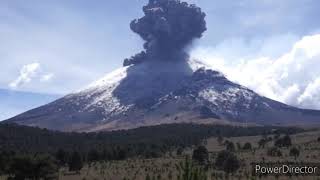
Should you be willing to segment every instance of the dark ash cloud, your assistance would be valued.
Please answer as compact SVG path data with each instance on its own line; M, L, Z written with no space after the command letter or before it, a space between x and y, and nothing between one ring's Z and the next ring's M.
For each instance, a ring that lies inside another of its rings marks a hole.
M181 2L180 0L149 0L149 3L143 7L144 16L142 18L133 20L130 25L131 30L136 33L139 34L142 39L145 40L144 47L145 50L128 59L125 59L124 66L140 63L147 60L169 60L167 61L181 60L182 56L184 60L188 56L184 53L183 49L192 42L195 38L201 38L204 31L206 31L205 13L202 12L200 8L193 4L189 4L185 2Z

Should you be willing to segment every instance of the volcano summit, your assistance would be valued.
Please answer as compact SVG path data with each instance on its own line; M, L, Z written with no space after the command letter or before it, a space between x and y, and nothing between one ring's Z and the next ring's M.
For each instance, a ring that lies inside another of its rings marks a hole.
M191 44L194 39L200 38L206 29L205 15L199 7L175 0L149 0L148 4L143 7L144 16L131 22L130 26L131 30L138 34L145 41L143 51L129 58L124 60L123 67L107 75L83 90L66 96L51 103L24 113L12 118L6 121L31 126L37 126L50 129L65 131L95 131L124 129L168 123L180 123L184 122L201 123L219 123L271 125L318 124L320 119L320 111L300 109L283 104L261 96L249 89L228 80L221 73L209 69L199 61L190 60L185 48Z

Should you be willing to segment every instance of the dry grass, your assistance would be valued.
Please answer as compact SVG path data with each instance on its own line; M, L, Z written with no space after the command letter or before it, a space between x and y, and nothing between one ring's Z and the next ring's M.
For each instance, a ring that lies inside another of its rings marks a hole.
M89 166L87 165L78 173L71 173L64 169L59 170L59 180L141 180L145 180L148 173L152 180L171 180L169 179L175 180L177 176L176 164L184 160L184 156L176 156L175 153L170 153L174 155L168 155L165 157L157 159L133 159L122 161L115 161L94 163ZM245 180L250 179L256 179L269 180L276 179L275 177L271 176L261 178L251 177L251 167L250 163L255 162L262 162L263 160L271 162L282 161L293 161L316 162L320 162L320 142L317 142L317 138L320 137L320 131L313 131L315 132L310 132L293 135L291 137L294 146L300 149L301 155L296 159L293 157L289 156L289 148L282 148L281 151L284 156L278 157L271 157L267 155L267 149L273 146L273 141L268 143L265 148L258 148L258 142L263 136L255 136L239 137L225 138L224 140L232 141L234 144L239 143L242 145L247 142L252 143L253 149L248 151L238 150L235 152L241 161L241 167L237 173L227 178L223 172L215 170L214 168L209 168L207 172L208 180L229 179L231 180L236 179L241 179ZM210 153L210 158L212 162L215 159L217 152L225 149L225 146L221 145L217 142L217 138L209 138L206 145ZM280 177L277 179L310 180L320 180L320 177L303 177ZM189 149L184 152L184 155L191 155L192 150Z

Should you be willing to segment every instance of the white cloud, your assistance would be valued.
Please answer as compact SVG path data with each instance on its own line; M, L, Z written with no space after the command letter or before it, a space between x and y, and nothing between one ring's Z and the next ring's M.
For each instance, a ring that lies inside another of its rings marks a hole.
M54 76L54 74L52 73L45 73L42 68L40 63L36 62L37 63L32 63L24 65L23 66L20 70L20 73L18 77L10 83L9 82L9 87L15 89L22 88L26 86L31 83L32 86L37 84L40 85L39 82L49 82Z
M52 73L47 74L43 75L40 79L41 82L47 82L51 80L54 76L54 74Z
M249 56L244 56L232 57L232 51L242 49L237 47L228 48L228 47L223 48L225 52L221 53L221 49L215 48L198 48L192 52L192 57L203 60L213 68L223 72L230 79L248 87L265 96L288 104L304 108L320 109L320 70L319 66L320 62L320 34L310 36L306 36L294 43L291 49L287 52L276 58L269 54L269 55L256 53L255 57ZM274 41L274 48L276 48L287 42L280 38L279 42Z
M0 88L6 89L13 80L17 78L17 69L35 59L41 66L41 72L37 75L36 79L19 87L20 90L39 93L66 94L84 87L102 76L107 72L111 71L117 67L122 66L123 59L129 57L142 49L142 41L139 36L132 33L127 24L135 17L139 17L142 12L141 9L143 2L129 2L109 1L99 3L93 7L95 12L81 6L87 7L87 3L56 1L48 2L32 0L28 3L23 3L16 1L0 1L0 42L7 42L0 45ZM45 83L39 83L41 74L49 72L54 72L54 77ZM119 13L118 7L128 3L134 7L124 14ZM112 23L106 23L106 17L114 17Z
M320 78L317 78L317 79L310 83L306 88L302 95L299 96L298 101L298 102L304 106L309 107L307 106L314 107L319 107L320 97Z
M25 65L21 68L19 77L10 83L9 86L12 88L16 88L26 83L28 83L36 76L40 69L40 64L38 63L33 63Z

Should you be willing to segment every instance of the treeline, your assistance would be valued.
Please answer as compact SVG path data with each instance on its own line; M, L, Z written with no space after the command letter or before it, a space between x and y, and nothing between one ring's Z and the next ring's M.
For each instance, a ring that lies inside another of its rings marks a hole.
M0 174L8 174L12 177L20 179L29 178L33 179L48 178L48 176L53 176L59 167L67 167L72 171L76 171L81 169L84 163L100 161L121 160L134 157L141 158L151 158L160 157L164 154L188 147L197 146L202 144L206 138L213 137L224 137L245 136L269 134L279 133L284 134L291 134L301 132L304 130L296 128L274 127L242 127L214 125L176 124L163 125L148 127L142 127L137 129L108 132L86 133L69 133L53 131L38 128L22 126L14 124L0 124Z
M15 151L25 153L55 153L61 149L71 152L75 151L88 152L94 149L100 151L114 151L118 152L125 149L131 156L142 155L148 155L148 152L157 149L160 154L181 147L188 147L201 144L203 140L209 137L214 137L221 136L226 137L247 136L267 134L271 134L277 132L284 134L291 134L301 132L304 130L297 128L275 127L270 126L266 127L242 127L215 125L178 124L171 124L137 128L137 129L107 132L87 133L70 133L54 131L31 127L22 126L14 124L0 124L0 151Z

